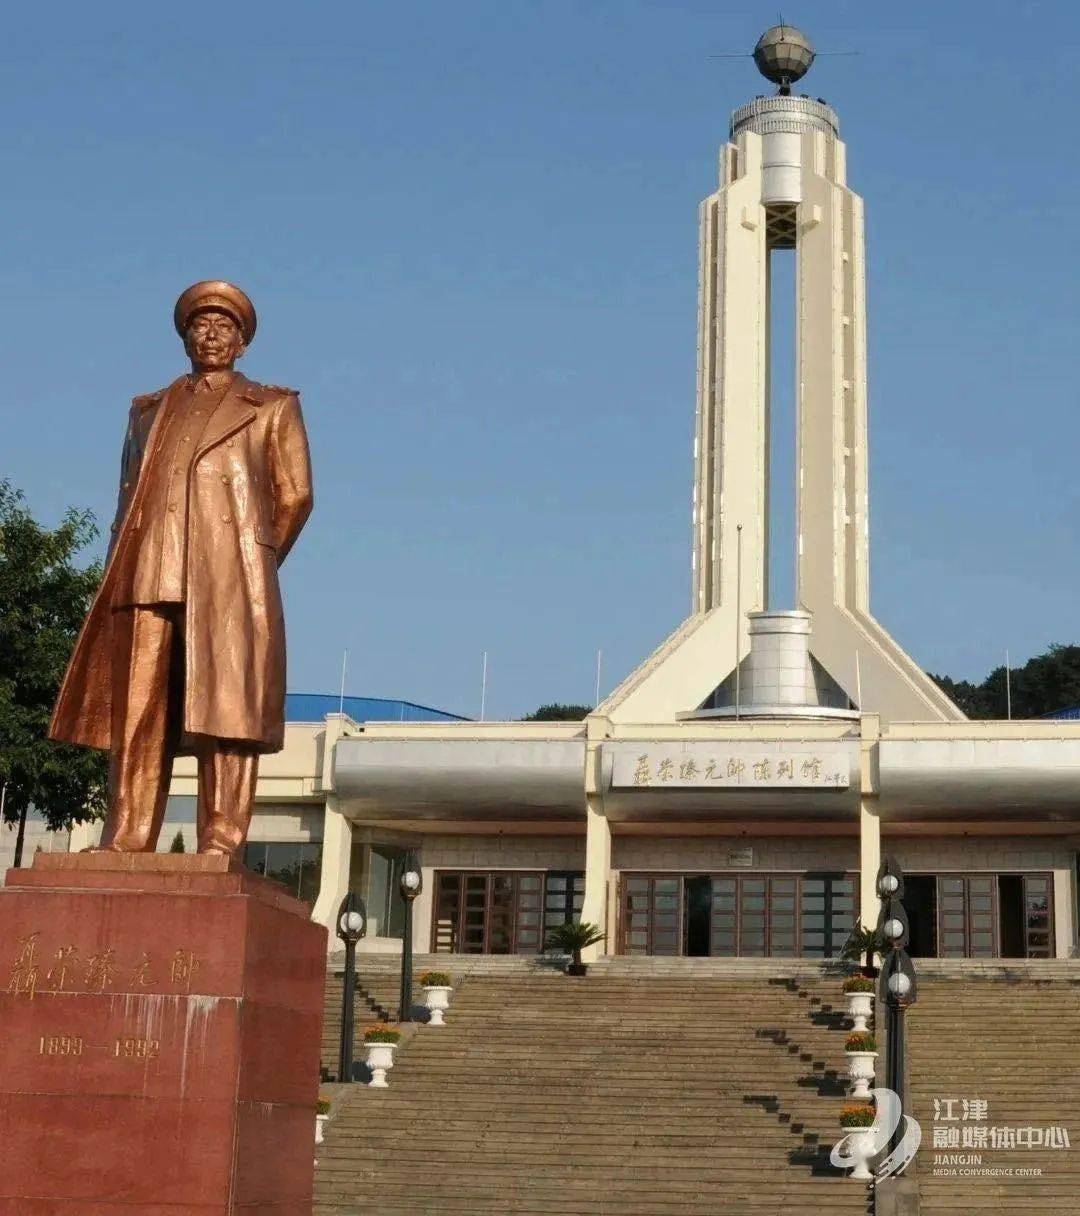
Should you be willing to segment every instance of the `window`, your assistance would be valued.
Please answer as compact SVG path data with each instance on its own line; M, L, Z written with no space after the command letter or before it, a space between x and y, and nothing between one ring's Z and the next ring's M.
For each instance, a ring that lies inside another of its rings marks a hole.
M312 906L319 894L322 846L321 842L247 842L244 854L244 864L254 872L276 881L285 886L291 895Z

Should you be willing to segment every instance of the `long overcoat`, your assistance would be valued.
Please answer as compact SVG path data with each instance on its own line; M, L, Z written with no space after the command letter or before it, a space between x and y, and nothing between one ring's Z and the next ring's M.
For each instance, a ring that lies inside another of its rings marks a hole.
M277 570L313 508L309 450L298 398L293 390L260 385L237 374L208 421L188 472L187 551L177 559L186 564L185 623L184 751L191 750L191 734L245 741L267 753L284 745L285 637ZM133 399L123 454L120 496L104 576L78 638L55 706L49 734L56 739L107 750L112 746L112 670L122 631L113 629L115 594L137 551L143 523L166 506L150 500L147 452L153 453L167 396L181 381L158 392Z

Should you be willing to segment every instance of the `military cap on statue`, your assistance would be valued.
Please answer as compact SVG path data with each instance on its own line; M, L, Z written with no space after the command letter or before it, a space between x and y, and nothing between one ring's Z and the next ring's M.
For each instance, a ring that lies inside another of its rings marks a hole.
M235 320L241 331L245 344L250 344L256 331L257 319L254 306L248 296L239 288L225 281L210 280L196 283L185 290L178 299L174 311L174 323L178 333L183 336L192 317L198 311L212 309L224 311Z

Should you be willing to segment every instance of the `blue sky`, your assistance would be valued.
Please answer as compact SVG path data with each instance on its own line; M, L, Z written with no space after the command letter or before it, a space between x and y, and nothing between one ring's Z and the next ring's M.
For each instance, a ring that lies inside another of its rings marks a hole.
M243 366L250 377L301 388L316 467L317 510L285 568L291 689L337 690L343 648L350 648L348 690L478 712L481 651L490 652L489 716L516 716L547 700L592 700L596 648L603 647L606 691L685 617L689 602L689 499L694 380L697 202L711 191L730 110L763 87L750 62L708 56L749 47L776 15L767 4L617 0L397 3L25 6L8 16L0 77L4 307L1 466L48 521L75 503L110 519L127 401L183 370L169 316L178 290L202 276L234 278L256 299L261 331ZM925 667L979 678L1009 650L1021 661L1054 641L1080 641L1078 513L1078 159L1064 130L1080 33L1080 9L1068 3L804 3L784 13L822 48L861 53L819 60L806 86L839 109L852 186L867 199L870 309L872 601L875 613Z

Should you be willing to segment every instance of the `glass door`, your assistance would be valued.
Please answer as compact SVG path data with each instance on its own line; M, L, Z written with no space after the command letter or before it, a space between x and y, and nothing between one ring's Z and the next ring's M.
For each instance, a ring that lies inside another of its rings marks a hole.
M624 874L621 886L621 951L630 954L677 954L729 957L826 958L839 956L857 915L857 883L854 875L838 873L798 874L749 873L684 876Z
M458 939L461 910L461 876L454 873L439 873L436 877L435 909L432 932L432 950L437 953L458 952Z
M544 927L546 933L562 924L576 920L580 917L584 896L584 872L563 872L549 871L545 876Z
M798 893L799 879L795 876L786 877L774 876L769 880L769 957L796 957L798 953L798 920L799 912Z
M515 913L515 876L510 873L496 873L489 876L489 896L490 904L488 936L485 953L498 954L508 954L513 952Z
M997 915L998 895L996 875L938 875L938 939L940 956L948 958L978 957L994 957L998 955L997 936Z
M404 899L400 890L400 878L407 860L407 850L390 846L374 845L370 848L368 864L366 903L371 934L389 937L403 937L405 916Z
M664 955L679 955L681 951L681 898L682 878L678 876L627 875L622 882L622 950L627 954Z
M800 879L800 956L814 958L838 958L854 925L856 916L856 881L853 875L833 874L807 874Z
M543 950L543 922L544 912L542 904L543 877L539 874L516 874L515 927L514 952L521 954L534 954Z
M1052 878L1050 874L1040 875L1023 875L1026 958L1054 958L1052 904Z
M713 885L711 954L715 956L767 957L838 957L855 920L855 877L841 874L802 875L714 876Z
M712 878L712 899L710 944L709 953L714 956L726 956L735 957L738 953L738 905L739 881L737 877L718 876Z
M465 953L486 953L487 939L487 925L489 874L468 874L462 876L463 886L462 913L459 942L456 952Z
M436 900L432 934L432 949L436 952L475 954L537 953L541 949L542 877L541 873L509 871L444 872L436 873Z

